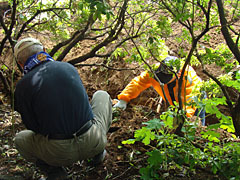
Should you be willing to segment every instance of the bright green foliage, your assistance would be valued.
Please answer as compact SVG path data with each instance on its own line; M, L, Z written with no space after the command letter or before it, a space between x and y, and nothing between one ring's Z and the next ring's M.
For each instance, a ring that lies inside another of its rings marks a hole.
M153 141L155 138L154 134L152 133L150 129L143 127L142 129L136 130L134 137L137 139L132 140L134 139L126 140L128 141L123 141L123 144L132 144L136 141L142 141L145 145L149 145L152 139Z
M117 48L112 55L113 58L117 59L118 57L123 58L127 56L127 52L122 48Z
M201 56L201 60L202 60L204 64L210 64L214 63L218 66L219 66L228 73L229 72L235 67L237 62L230 59L233 59L233 56L231 52L228 47L224 44L219 44L215 49L209 48L204 47L205 51L199 51L199 52ZM227 62L229 63L226 63Z
M101 1L89 0L84 0L74 1L64 0L66 1L61 1L54 3L51 1L35 1L35 3L31 1L22 1L18 4L17 9L20 12L17 21L19 25L26 22L32 16L39 11L44 11L47 9L52 8L52 11L43 12L36 16L36 21L32 21L28 26L33 26L38 20L39 24L36 28L40 31L49 31L53 33L54 37L54 41L56 38L60 40L67 39L69 38L73 29L80 29L85 26L88 20L90 15L93 14L93 20L98 20L96 19L102 20L103 16L110 20L110 15L113 15L108 4L105 0ZM25 8L29 6L31 8Z
M231 76L231 77L227 76L226 77L226 78L221 79L221 82L227 86L230 87L234 88L240 92L240 72L239 70L235 72L230 74ZM232 76L235 76L234 79Z
M159 119L155 118L146 122L144 122L142 123L148 127L146 128L152 129L156 129L156 130L161 128L164 124L164 122L163 121L159 121Z
M226 129L230 132L234 132L235 131L233 126L231 117L229 116L227 116L220 112L218 108L216 107L220 104L226 104L225 97L221 97L223 98L214 98L206 100L207 99L203 100L205 102L206 106L206 112L210 114L215 114L218 119L220 120L219 127ZM217 126L217 124L214 125Z
M146 145L150 144L150 141L155 139L155 137L153 133L152 133L150 129L143 127L143 128L136 131L134 136L138 142L140 140Z
M122 18L124 18L119 34L120 38L117 38L110 42L109 46L116 45L116 48L111 57L111 61L121 57L128 62L138 62L138 64L149 70L148 66L144 64L143 59L150 64L154 70L158 67L153 65L164 59L172 49L169 49L166 44L173 45L175 50L174 54L180 57L178 64L171 64L177 69L184 64L188 56L191 56L191 65L200 65L204 66L214 64L222 70L222 76L216 78L221 82L223 86L233 88L240 92L240 71L234 72L238 64L228 47L224 44L220 44L216 48L207 46L217 36L221 36L221 27L219 23L219 16L217 7L215 1L210 8L209 5L210 0L160 0L156 1L130 0L128 3L126 13ZM229 143L221 142L219 135L221 135L215 130L219 128L225 129L229 132L235 132L231 117L225 115L219 110L219 106L227 106L226 98L218 85L212 80L207 80L200 89L207 92L209 98L203 100L199 97L194 97L192 104L201 109L205 107L207 114L214 114L221 121L217 124L211 125L206 130L201 132L201 137L196 137L195 134L197 126L197 122L189 123L184 110L179 110L177 104L170 106L168 111L162 114L159 119L153 119L143 124L147 125L135 132L134 139L123 141L123 144L133 144L137 141L141 141L144 145L152 147L152 151L147 152L148 157L147 166L140 170L143 179L159 179L165 176L161 174L161 170L170 170L171 168L183 170L183 166L187 166L189 171L193 171L198 167L206 168L211 167L212 173L224 176L228 179L239 179L240 169L240 150L239 143ZM84 0L72 1L68 0L62 1L24 0L18 2L17 8L16 27L14 27L13 40L18 34L22 24L26 23L35 14L41 11L27 26L25 32L30 31L39 32L40 35L50 32L54 41L58 42L62 42L70 39L75 32L82 32L88 23L90 24L87 32L81 40L95 40L99 42L114 31L118 31L120 28L113 29L117 23L123 0L112 0L109 5L106 0ZM235 0L224 0L224 7L228 7L227 12L229 22L228 24L233 31L236 26L235 23L240 17L240 3ZM183 117L186 121L182 129L185 134L184 138L168 133L177 127L182 119L179 117ZM192 142L200 142L203 138L207 143L201 149L194 146ZM130 37L134 37L133 39L137 46L133 46L132 40L124 41L121 45L117 45L121 40ZM196 47L192 46L194 41L205 29L207 31L198 40ZM107 45L104 44L102 48L98 50L96 54L100 52L104 54ZM1 65L1 70L7 70L6 65ZM181 25L182 28L175 31L174 27ZM209 30L215 31L215 36L210 35ZM233 38L236 43L239 37L236 34ZM61 49L53 55L60 56ZM209 18L208 20L206 16L209 7ZM51 8L51 11L42 12L42 11ZM188 50L193 47L193 54ZM175 39L168 39L174 35ZM205 24L209 21L209 27ZM74 46L80 46L77 42ZM12 4L12 0L8 0ZM230 32L234 35L234 31ZM155 144L154 148L151 144Z
M233 124L232 119L231 117L224 114L218 109L219 105L227 105L226 100L226 98L223 93L219 86L212 80L208 80L210 81L203 82L203 84L201 88L207 92L208 92L208 99L203 99L201 102L198 97L193 97L194 103L196 107L200 108L204 108L206 109L206 113L210 114L214 114L220 120L220 124L214 124L215 128L220 128L218 127L225 129L230 132L235 132ZM234 73L226 74L222 76L221 75L218 79L223 85L234 88L238 91L240 91L240 81L239 70Z
M172 24L170 24L172 20L170 17L160 16L157 22L156 23L157 25L157 30L162 34L159 34L163 37L168 37L173 31L170 25ZM156 29L155 27L153 30L153 33Z
M146 153L148 156L147 162L147 166L140 169L141 178L147 180L161 179L164 178L163 172L171 169L180 170L184 167L184 168L188 167L188 172L193 171L199 167L209 169L210 166L213 174L219 174L226 178L240 178L240 160L239 162L240 154L240 148L238 143L221 143L219 139L219 133L210 130L205 133L202 137L198 137L194 136L195 131L197 126L191 123L186 123L188 124L184 127L185 133L186 133L184 137L179 137L174 134L170 134L165 130L169 129L165 126L165 123L158 119L154 119L144 123L146 127L145 126L135 132L135 139L128 140L123 142L123 144L131 144L137 141L141 141L146 145L150 145L150 140L154 141L155 146L151 145L152 150ZM204 139L207 138L208 142L202 150L197 146L194 146L194 140L201 142L201 139Z
M147 37L142 36L142 41L147 43L144 45L138 46L138 49L142 55L138 54L137 49L136 47L133 47L131 51L131 55L129 59L125 60L128 62L138 62L139 64L143 64L142 58L140 57L142 56L144 60L146 60L153 61L152 56L152 53L154 57L160 61L161 61L167 57L169 48L165 45L165 41L159 38L155 37L156 38L151 37ZM145 69L149 69L145 64ZM153 66L155 65L157 64L153 64ZM146 38L147 38L149 39L147 40Z
M101 20L102 18L102 14L106 15L109 20L110 16L111 14L112 16L112 12L110 10L109 4L104 0L100 1L92 0L86 0L87 3L89 3L90 9L93 13L94 11L94 20L98 19Z
M218 133L214 131L208 130L207 132L203 132L201 133L203 138L205 138L209 140L210 141L218 142L219 144L220 140L218 138L220 137L220 133Z
M169 106L168 111L164 112L160 115L160 119L163 120L165 126L171 129L175 129L181 122L182 124L182 118L180 117L183 117L187 119L186 115L186 111L184 110L179 110L178 107L178 103L174 102L175 104L174 106L172 105Z

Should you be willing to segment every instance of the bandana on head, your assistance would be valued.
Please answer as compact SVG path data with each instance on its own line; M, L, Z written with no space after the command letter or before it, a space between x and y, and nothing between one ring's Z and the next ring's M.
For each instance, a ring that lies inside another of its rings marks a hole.
M37 53L30 57L28 59L24 65L24 74L26 74L30 71L37 65L43 62L48 61L54 61L54 59L47 53L43 51L38 53Z

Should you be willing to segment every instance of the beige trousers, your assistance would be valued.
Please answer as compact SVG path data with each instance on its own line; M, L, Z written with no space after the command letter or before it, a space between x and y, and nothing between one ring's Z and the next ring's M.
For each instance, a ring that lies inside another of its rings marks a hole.
M91 103L92 108L94 116L94 123L90 129L82 135L68 140L53 140L49 139L43 135L37 134L30 130L25 130L18 133L15 138L15 145L20 154L27 160L31 162L35 163L38 158L44 161L48 164L54 166L66 166L78 161L90 158L102 152L107 144L107 133L110 127L112 120L112 104L111 99L108 93L100 90L94 93Z

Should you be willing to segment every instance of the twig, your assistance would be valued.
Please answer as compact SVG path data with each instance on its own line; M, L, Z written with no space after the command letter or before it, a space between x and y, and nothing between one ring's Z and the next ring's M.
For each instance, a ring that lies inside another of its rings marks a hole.
M127 168L129 169L127 169L119 175L114 177L114 178L111 179L113 180L119 178L122 176L133 167L131 166L129 167Z
M2 81L5 89L8 94L10 94L10 87L8 83L8 82L4 76L2 71L0 69L0 78Z
M170 104L167 98L163 87L164 87L164 84L162 83L161 82L157 76L156 74L151 67L144 59L138 47L133 39L131 39L132 42L136 48L138 53L140 56L142 61L147 65L151 72L157 80L159 83L162 89L163 94L168 106L170 105ZM128 36L130 36L128 31L125 29L126 33L127 31Z
M125 21L125 16L124 16L126 11L128 0L124 0L124 3L119 14L119 16L116 24L112 29L107 38L102 41L102 42L97 45L88 53L84 55L73 59L67 62L69 62L69 63L74 65L74 64L82 62L89 58L95 57L96 56L96 52L103 47L108 45L110 43L117 39L124 26ZM56 59L58 60L62 60L64 57L60 56ZM78 38L77 41L75 42L78 42Z
M102 66L108 69L113 70L119 71L128 70L135 70L138 68L116 68L108 66L103 63L97 64L99 63L95 63L93 64L79 64L75 65L75 67L86 66Z
M219 80L209 73L204 69L201 71L215 81L222 90L224 95L225 96L227 100L226 101L231 111L233 107L233 106L229 97L228 93L225 88Z

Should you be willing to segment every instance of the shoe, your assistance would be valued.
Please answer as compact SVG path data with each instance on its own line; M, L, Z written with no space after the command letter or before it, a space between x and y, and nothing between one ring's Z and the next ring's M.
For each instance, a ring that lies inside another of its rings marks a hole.
M100 165L103 161L107 153L108 152L104 149L105 150L101 153L100 153L93 157L92 161L92 165L95 166Z
M66 170L62 167L53 166L49 165L43 161L39 159L38 159L36 163L36 166L43 172L47 174L47 176L46 180L63 180L67 179L68 174L67 174Z
M66 171L63 167L55 167L55 168L51 170L51 171L47 173L47 179L45 180L66 180L68 175Z

